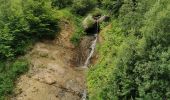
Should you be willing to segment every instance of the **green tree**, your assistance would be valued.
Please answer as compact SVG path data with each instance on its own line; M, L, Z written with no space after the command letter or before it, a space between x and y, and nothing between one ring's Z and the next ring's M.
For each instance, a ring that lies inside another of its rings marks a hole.
M71 6L73 2L73 0L52 0L52 6L57 7L60 9L67 7L71 7Z
M85 15L94 8L96 7L97 1L95 0L73 0L72 11L76 13L77 14L81 15Z
M170 31L168 30L170 27L170 4L169 0L163 0L159 1L151 0L154 2L146 1L137 2L137 3L135 8L131 7L132 2L128 2L121 7L119 18L113 22L112 29L104 33L105 41L103 45L99 49L100 54L101 58L98 63L89 73L88 80L88 84L90 96L90 100L164 100L168 100L170 97L170 85L169 87L170 81L170 76L169 78L170 68ZM152 4L146 4L147 2Z

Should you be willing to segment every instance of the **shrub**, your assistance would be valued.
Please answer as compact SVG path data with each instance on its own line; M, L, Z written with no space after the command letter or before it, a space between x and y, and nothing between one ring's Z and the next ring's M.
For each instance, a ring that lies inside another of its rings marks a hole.
M81 16L85 15L94 8L96 7L97 1L95 0L74 0L73 3L72 7L72 11L76 13L76 14L83 15Z
M82 21L81 23L82 19L80 18L74 18L76 19L72 19L74 20L74 26L75 24L74 28L75 26L75 30L70 40L73 44L77 46L79 44L81 37L85 35L84 28L83 30Z
M90 99L95 100L164 100L168 100L170 97L170 74L169 76L170 70L170 38L170 31L168 30L170 27L170 4L169 0L158 1L154 2L154 5L149 8L146 12L140 10L141 4L132 12L127 9L129 4L124 5L123 11L125 16L120 16L120 18L113 22L112 27L109 31L105 32L103 36L105 41L99 49L100 54L100 58L98 62L95 67L90 70L88 77L88 86L90 95ZM141 36L136 35L137 31ZM131 19L129 15L134 15ZM124 28L128 26L125 31Z
M50 0L0 0L0 61L4 61L2 62L4 63L0 62L0 100L6 99L5 97L12 93L14 87L14 83L17 77L22 74L28 70L28 62L24 60L20 60L12 61L13 60L18 56L25 53L27 50L28 44L32 43L32 41L45 38L49 39L54 38L58 29L58 21L56 17L54 16L56 15L51 6L51 4Z
M15 81L17 77L22 74L28 70L28 62L22 59L18 60L17 60L10 64L7 64L0 62L0 69L1 67L0 74L0 98L1 100L5 99L5 96L9 95L13 92L14 84L14 79Z
M39 1L35 0L24 0L26 1L18 0L7 0L9 1L2 2L0 5L0 29L1 27L0 34L0 59L6 59L14 57L25 53L28 44L33 40L43 39L45 38L49 39L53 39L55 36L57 32L58 28L58 21L56 17L53 15L56 15L51 6L51 2L48 0L49 1L43 0Z
M99 0L99 4L102 8L106 9L109 13L109 14L113 15L118 16L119 12L119 10L123 4L123 1L125 0Z
M56 32L58 29L57 19L53 16L55 12L53 11L51 6L51 2L43 0L41 1L28 0L24 1L24 13L27 21L28 21L30 29L30 33L32 33L33 37L36 37L41 39L42 38L50 38L48 39L54 38L57 32Z
M60 9L67 7L70 7L71 6L73 2L72 1L74 0L52 0L52 6L57 7Z
M84 29L87 29L93 27L93 26L95 22L95 20L94 20L92 15L89 15L84 19L82 24L83 24Z

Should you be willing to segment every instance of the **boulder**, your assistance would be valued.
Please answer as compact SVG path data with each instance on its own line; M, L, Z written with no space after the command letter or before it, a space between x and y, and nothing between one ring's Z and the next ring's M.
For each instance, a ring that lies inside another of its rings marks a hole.
M100 23L104 22L109 21L110 17L106 15L102 16L96 15L98 16L88 15L83 21L82 25L83 24L84 31L88 34L86 35L90 34L88 35L93 34L94 34L100 31Z
M83 25L84 31L88 34L86 35L94 34L98 31L96 30L99 30L99 24L98 26L96 19L95 21L94 16L90 15L88 15L83 21Z
M89 15L84 19L82 25L83 23L83 27L85 30L93 27L96 22L96 21L93 17L92 15Z
M98 21L99 23L106 22L110 20L110 17L106 15L102 16L98 19Z

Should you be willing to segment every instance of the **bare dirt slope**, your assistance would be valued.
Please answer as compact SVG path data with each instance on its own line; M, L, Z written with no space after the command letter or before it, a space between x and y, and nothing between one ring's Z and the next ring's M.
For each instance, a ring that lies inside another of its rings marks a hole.
M81 94L85 88L85 74L84 70L75 70L77 69L72 62L73 59L74 61L74 56L76 52L75 47L71 44L69 40L74 29L72 28L70 24L65 22L66 23L61 24L62 28L59 38L52 41L45 41L37 43L30 52L26 56L32 65L28 73L20 77L17 82L17 86L15 92L15 96L10 100L80 100L81 98Z

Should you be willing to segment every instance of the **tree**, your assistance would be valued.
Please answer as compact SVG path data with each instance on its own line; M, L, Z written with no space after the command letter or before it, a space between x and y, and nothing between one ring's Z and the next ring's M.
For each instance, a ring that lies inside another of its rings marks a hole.
M74 0L73 3L72 7L72 11L76 13L76 14L83 15L81 16L88 14L86 13L92 10L92 9L96 7L97 1L95 0Z
M90 96L90 99L95 100L161 100L165 100L170 98L170 74L169 76L170 70L170 30L169 32L170 24L170 4L169 0L165 0L159 1L151 0L154 2L146 1L137 2L137 6L134 8L130 6L133 2L128 2L121 7L120 12L119 19L115 19L112 25L112 29L104 33L105 41L99 50L101 58L95 66L89 73L88 80L88 84ZM147 4L146 8L144 6L145 2L150 3L154 3L154 6L149 6L153 4ZM147 9L148 10L143 10L142 8ZM140 33L137 36L136 33ZM131 17L128 15L133 15Z

